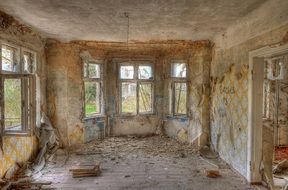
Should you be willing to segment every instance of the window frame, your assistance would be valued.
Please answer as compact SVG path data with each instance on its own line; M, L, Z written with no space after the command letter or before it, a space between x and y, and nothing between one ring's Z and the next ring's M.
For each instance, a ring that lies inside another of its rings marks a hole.
M189 65L187 60L179 59L174 59L170 61L170 71L169 69L170 75L171 92L170 95L171 95L170 102L171 100L170 107L170 112L173 116L184 117L188 115L188 105L189 89L188 84L189 86ZM176 95L175 84L178 83L185 83L186 85L186 113L184 114L180 113L176 113ZM178 77L172 76L173 70L173 65L177 63L184 63L186 66L186 77Z
M83 88L83 110L83 120L93 118L100 117L104 115L104 106L103 87L103 73L104 61L102 60L84 60L82 63L82 72L83 78L82 76ZM92 114L88 116L86 114L86 101L85 96L86 98L85 89L85 82L90 82L99 83L100 92L99 97L99 103L100 107L99 108L99 112L97 113ZM89 64L95 64L99 65L100 69L100 74L99 78L95 78L89 77ZM87 64L87 66L86 71L85 70L85 64ZM85 71L86 73L86 77L85 75Z
M20 67L21 71L20 70L21 73L26 74L33 75L37 73L37 52L34 51L24 47L22 47L20 53L20 59L21 65ZM31 73L25 73L24 70L24 52L26 52L30 53L34 55L34 59L33 61L35 62L34 67L35 67L33 72Z
M155 79L154 72L154 65L153 61L145 60L135 60L131 61L123 61L118 63L117 71L118 73L118 84L119 88L118 93L119 94L118 99L120 100L118 103L118 114L121 116L144 116L151 115L155 114L154 105L154 77ZM127 82L136 83L136 111L137 112L133 113L122 112L122 83L124 83ZM140 98L139 92L139 88L140 84L151 84L151 111L149 112L139 112L139 96ZM133 66L134 68L134 74L133 79L121 79L121 66ZM139 79L139 66L150 66L151 68L152 79Z
M0 40L0 100L0 131L2 135L9 136L9 135L16 136L32 136L32 131L36 125L36 77L38 61L38 55L37 51L21 46L9 42L4 40ZM21 121L21 130L5 130L5 108L4 85L4 81L7 79L21 79ZM2 45L5 45L17 49L17 56L19 67L19 72L8 71L2 70ZM35 65L34 63L35 68L33 73L24 73L24 51L34 54Z
M22 66L23 68L21 58L22 56L21 47L14 44L3 41L0 41L0 74L22 74ZM19 66L20 64L19 72L8 71L2 70L2 45L8 46L13 48L17 49L18 54L17 57L18 61L17 59Z

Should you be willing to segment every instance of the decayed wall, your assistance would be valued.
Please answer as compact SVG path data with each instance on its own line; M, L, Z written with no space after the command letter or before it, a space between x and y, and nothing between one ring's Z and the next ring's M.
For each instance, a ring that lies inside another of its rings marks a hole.
M265 46L280 43L280 44L287 43L288 30L288 26L287 24L261 35L252 38L232 47L220 48L215 49L212 60L211 69L212 80L211 107L211 137L212 147L219 152L220 156L243 175L246 176L247 168L247 139L248 111L248 57L248 52Z
M206 132L202 139L207 139L207 129L209 126L208 102L209 86L209 67L211 59L211 43L207 41L191 42L174 41L166 42L134 43L129 45L129 52L125 43L111 43L89 42L80 41L68 43L60 43L51 40L47 47L47 62L48 78L47 87L48 111L53 124L58 127L67 145L82 143L104 135L99 133L114 135L138 135L142 136L155 134L157 130L164 126L168 135L173 137L178 138L179 129L183 128L187 137L185 141L199 137L199 131ZM154 114L145 116L128 117L120 116L118 113L119 92L117 63L124 60L151 60L154 65ZM100 59L104 60L104 87L105 115L94 119L87 119L83 120L83 93L82 70L82 61L79 54L84 51L87 52L95 59ZM183 59L188 61L191 74L189 76L189 86L191 93L190 99L191 105L189 117L182 118L178 119L167 113L168 99L168 95L167 86L169 82L170 64L170 59ZM198 129L194 133L186 130L188 120L190 121L189 130ZM168 128L176 128L176 130L169 130Z
M37 95L39 103L42 107L43 111L45 111L45 104L46 100L45 91L46 78L45 71L45 55L44 50L45 40L41 38L39 34L28 27L20 24L11 17L0 11L0 39L16 45L31 49L38 53L38 58L36 74L40 90L37 91ZM29 160L34 154L37 148L37 142L35 136L6 136L2 137L3 143L3 153L0 149L0 179L4 175L7 170L16 163L20 164L25 162Z
M167 104L164 105L164 127L168 135L169 136L177 139L183 142L195 143L199 145L203 145L208 143L209 135L210 115L209 117L210 94L210 77L211 51L212 46L204 46L189 50L183 57L179 56L178 59L182 59L187 60L188 64L188 86L189 96L187 99L188 102L187 117L175 117L171 116L167 110L169 110L169 105ZM169 88L169 77L165 84L165 94L164 101L169 102L168 90ZM166 73L169 73L169 67L166 67Z

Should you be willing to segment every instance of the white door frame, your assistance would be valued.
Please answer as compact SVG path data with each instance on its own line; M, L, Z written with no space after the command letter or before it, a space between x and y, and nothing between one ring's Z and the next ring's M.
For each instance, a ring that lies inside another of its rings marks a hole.
M262 182L262 177L260 171L261 164L262 158L262 126L263 116L262 112L263 100L263 91L264 69L264 58L266 58L283 54L288 53L288 44L280 46L280 45L274 47L268 46L255 50L249 52L249 62L248 85L248 131L247 164L247 177L248 182L253 183L258 183Z

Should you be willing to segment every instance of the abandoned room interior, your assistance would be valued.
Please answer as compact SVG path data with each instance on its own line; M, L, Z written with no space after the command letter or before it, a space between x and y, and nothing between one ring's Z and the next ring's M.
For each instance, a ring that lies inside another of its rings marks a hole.
M288 190L288 0L104 0L0 0L0 189L95 189L116 190L120 189L211 190L257 189Z

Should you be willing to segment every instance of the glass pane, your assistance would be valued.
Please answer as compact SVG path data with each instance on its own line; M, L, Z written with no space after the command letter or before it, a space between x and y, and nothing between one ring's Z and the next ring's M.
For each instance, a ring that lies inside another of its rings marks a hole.
M134 66L120 66L120 79L133 79L134 77Z
M88 70L89 68L89 78L100 78L100 65L98 64L93 64L89 63Z
M142 113L152 112L152 85L151 83L148 83L144 84L140 84L139 87L139 112Z
M186 114L187 110L187 87L186 83L175 83L175 102L174 100L175 105L174 106L175 110L174 110L176 114Z
M22 103L21 98L21 79L5 79L4 82L4 114L5 130L12 130L19 131L23 128L21 128L22 120L22 111L21 107Z
M125 82L121 83L122 107L122 113L125 113L136 114L137 107L136 98L136 83L128 83Z
M1 48L2 53L0 54L2 54L1 59L2 57L2 69L3 71L18 72L20 71L20 67L18 59L17 60L18 51L17 49L6 45L2 45L2 50Z
M151 79L153 78L152 73L152 67L147 65L141 65L143 66L139 66L138 71L138 78L141 79Z
M34 73L36 69L35 64L35 54L28 52L24 52L23 58L24 60L23 59L24 65L24 73Z
M94 114L99 114L100 112L100 91L100 83L98 82L85 81L84 83L85 91L85 116L89 116L88 117Z
M185 78L186 76L186 63L173 63L172 66L172 77Z

